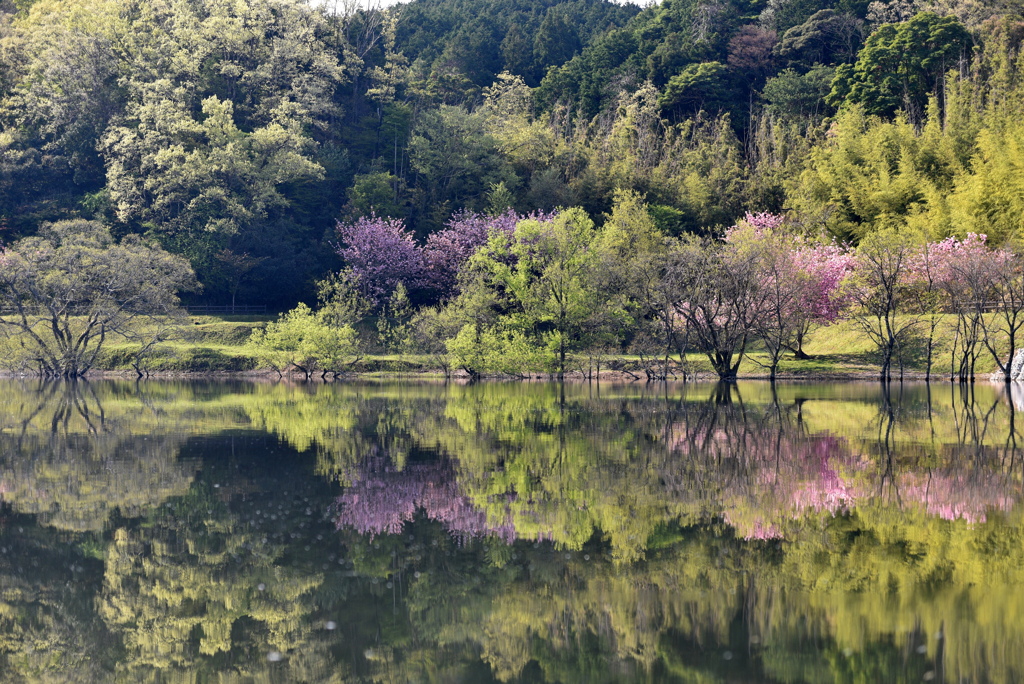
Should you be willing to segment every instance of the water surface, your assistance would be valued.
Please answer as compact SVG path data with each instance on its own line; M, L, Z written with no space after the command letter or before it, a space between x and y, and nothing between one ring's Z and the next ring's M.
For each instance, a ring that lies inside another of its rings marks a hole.
M0 383L0 675L4 682L1013 682L1024 681L1024 465L1020 422L1003 387L856 384L616 385L381 383L302 385L225 382L80 382L74 384L4 381Z

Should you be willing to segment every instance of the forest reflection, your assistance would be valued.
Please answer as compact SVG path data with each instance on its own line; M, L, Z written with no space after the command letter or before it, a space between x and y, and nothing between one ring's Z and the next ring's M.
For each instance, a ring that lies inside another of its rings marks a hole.
M4 681L672 681L1019 681L1024 675L1024 539L1023 473L1017 412L1024 403L1016 388L861 384L618 385L371 383L312 385L245 383L9 383L0 389L0 649Z

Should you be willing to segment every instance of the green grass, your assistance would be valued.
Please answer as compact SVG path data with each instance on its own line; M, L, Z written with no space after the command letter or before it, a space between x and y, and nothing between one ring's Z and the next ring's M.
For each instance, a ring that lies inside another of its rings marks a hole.
M800 360L787 353L780 362L778 372L780 376L802 378L849 376L870 376L879 372L879 358L868 336L855 321L845 320L833 325L815 330L805 345L805 352L813 358ZM955 315L940 315L933 339L932 375L936 377L949 377L956 322ZM930 322L926 319L920 322L913 349L906 355L905 369L908 374L922 375L927 369L926 344ZM767 377L768 354L755 347L748 352L739 370L740 377ZM688 367L699 373L713 374L712 366L704 354L687 354ZM987 351L983 349L976 366L976 376L981 377L996 371L996 364ZM622 363L635 372L639 367L638 357L623 357ZM898 373L898 366L894 359L893 372Z
M853 368L861 367L870 370L878 370L877 356L868 337L854 321L843 321L834 325L817 330L805 350L810 354L832 359L846 367ZM932 374L944 378L950 374L957 316L950 314L939 315L933 338ZM910 353L906 365L908 370L923 373L927 366L925 347L930 323L927 319L921 321L914 341L916 349ZM997 370L996 362L986 350L982 349L976 367L977 376L986 375ZM999 337L997 342L1000 349L1007 348L1005 337ZM988 314L991 319L995 314Z
M189 325L171 339L157 346L145 363L146 369L156 372L241 372L257 370L258 365L256 360L244 347L253 330L262 326L274 317L268 316L253 316L249 317L225 315L221 316L189 316L187 320ZM127 371L132 369L132 361L140 345L124 341L115 341L105 346L97 365L98 369L114 371Z
M261 370L257 361L244 347L253 330L264 325L272 316L226 316L189 316L187 327L175 338L159 345L144 364L151 372L245 372ZM801 360L787 354L780 363L779 376L801 378L856 376L870 376L878 372L877 357L866 334L852 320L815 330L804 349L813 358ZM367 355L349 370L373 374L418 373L438 372L429 355ZM955 317L941 316L934 340L933 376L948 377L954 335ZM131 371L137 344L115 339L107 343L96 366L98 370ZM767 355L755 348L748 353L740 368L740 377L767 377ZM923 350L927 327L926 321L920 328L917 351L907 362L907 371L916 374L923 373L926 365ZM603 367L627 369L643 377L643 372L638 356L624 356L601 363ZM704 354L693 353L686 355L689 368L697 373L712 374L711 365ZM986 351L979 359L977 373L982 376L995 370L995 364ZM8 340L3 344L14 345L16 341Z

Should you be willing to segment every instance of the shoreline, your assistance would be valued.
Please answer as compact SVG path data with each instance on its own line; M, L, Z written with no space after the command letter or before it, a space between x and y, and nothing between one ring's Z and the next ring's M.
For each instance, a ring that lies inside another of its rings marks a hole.
M298 372L277 373L271 370L194 370L152 371L140 377L135 371L115 370L92 370L80 379L89 380L244 380L260 382L277 381L299 384L328 384L357 380L407 380L467 383L471 381L470 375L462 370L446 376L441 371L358 371L340 374L333 378L322 378L317 374L309 378ZM611 370L588 376L580 372L567 373L561 381L575 384L599 381L621 383L668 383L675 384L691 382L708 383L719 381L717 374L702 371L686 378L678 376L664 380L632 375L622 371ZM878 373L855 370L844 372L804 373L778 373L774 381L787 383L840 382L881 382ZM960 384L954 377L932 373L930 378L922 371L912 371L890 379L889 383L918 382ZM554 374L538 373L525 377L499 376L484 376L475 381L517 383L560 382ZM38 374L12 371L0 371L0 379L25 379L60 380ZM746 382L756 381L771 382L767 374L741 374L734 380ZM974 383L1002 384L1002 380L989 373L976 375Z

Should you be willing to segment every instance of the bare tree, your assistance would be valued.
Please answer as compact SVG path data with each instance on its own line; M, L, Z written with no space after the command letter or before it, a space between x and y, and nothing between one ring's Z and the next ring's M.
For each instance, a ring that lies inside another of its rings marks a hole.
M691 238L681 240L670 255L665 277L675 291L674 312L685 323L693 341L708 358L715 371L723 381L734 381L746 351L768 309L769 293L761 285L760 265L756 254L718 240Z
M990 270L993 286L991 300L995 307L995 311L982 319L984 323L983 340L984 346L992 355L1005 382L1011 381L1012 362L1018 338L1024 325L1024 262L1019 255L1007 248L1003 248L994 252Z
M753 332L762 343L768 356L767 362L757 362L769 370L769 379L774 382L781 359L786 351L801 348L801 335L806 333L811 317L801 306L811 299L810 292L812 285L809 274L797 264L792 247L792 237L772 230L759 230L749 225L742 225L729 234L730 249L736 253L732 263L742 264L742 268L753 270L755 281L750 291L750 303L760 308L749 316Z
M946 296L949 310L956 315L956 328L954 336L953 360L955 372L950 372L961 382L974 381L976 363L982 351L981 343L986 329L985 309L994 296L997 280L998 254L980 245L975 248L960 249L952 258L945 259L943 264L939 264L940 274L940 287Z
M920 321L912 314L917 294L910 277L917 248L905 233L889 228L870 234L864 238L857 250L855 275L853 281L852 298L856 305L854 319L880 352L880 379L886 381L892 378L892 361L899 351L901 340L905 340Z

